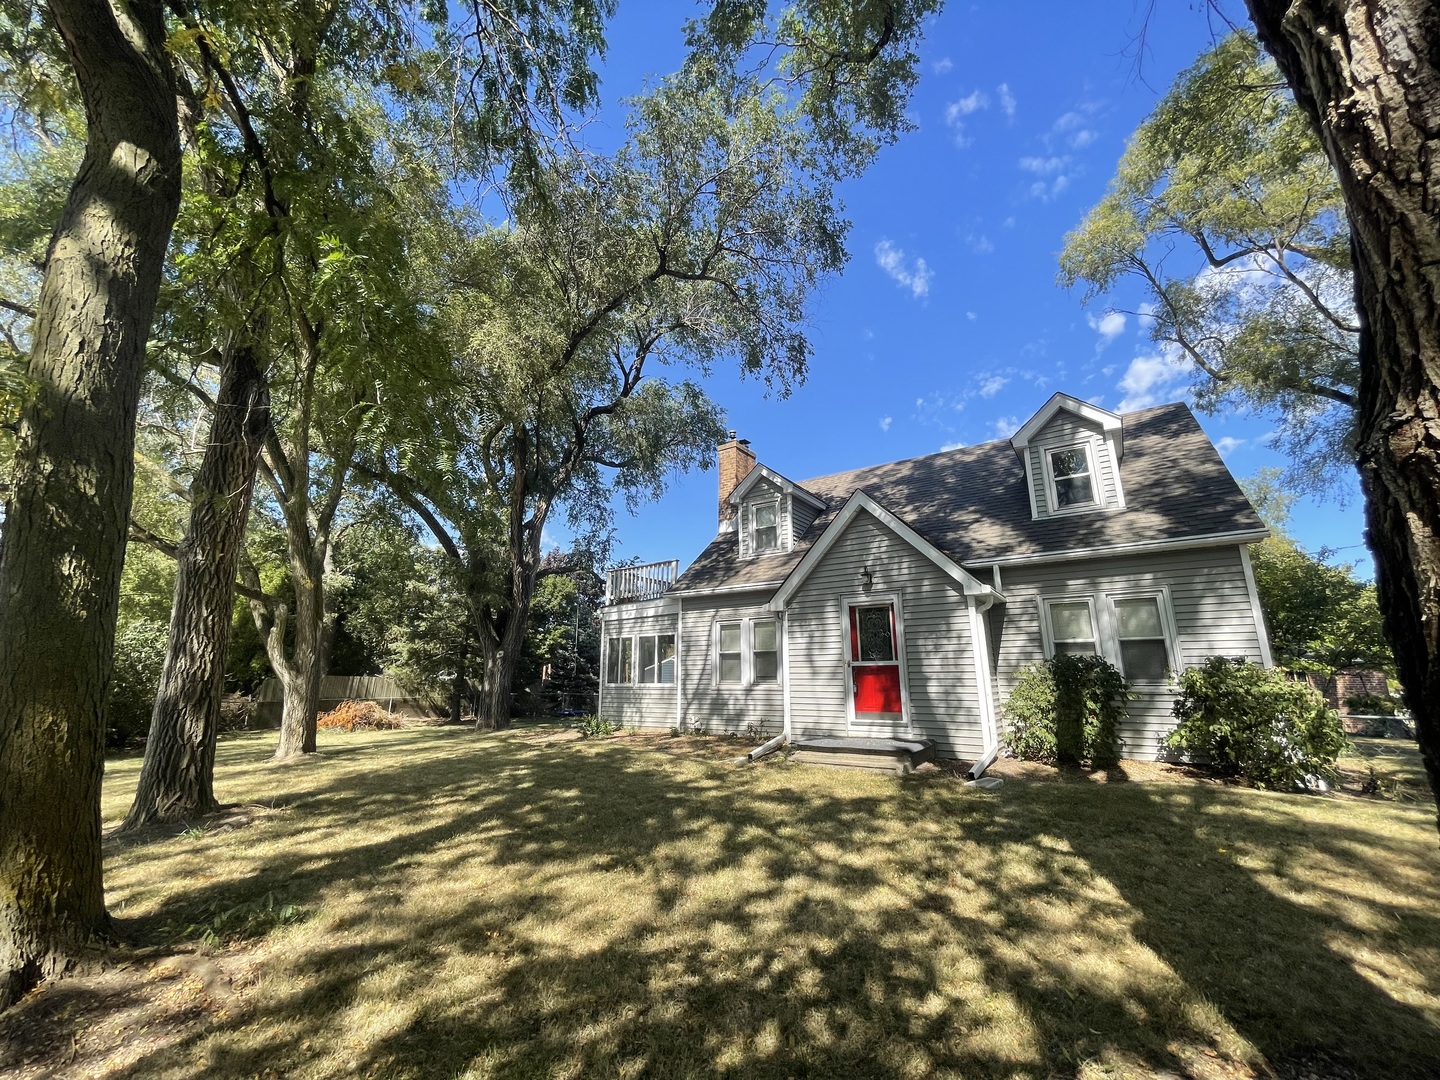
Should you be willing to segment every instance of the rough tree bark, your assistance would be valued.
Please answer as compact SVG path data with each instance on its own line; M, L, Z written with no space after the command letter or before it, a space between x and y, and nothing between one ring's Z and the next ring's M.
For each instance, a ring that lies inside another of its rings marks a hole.
M1358 311L1361 315L1358 461L1366 502L1369 545L1375 556L1380 605L1433 792L1440 804L1440 514L1440 219L1440 173L1434 165L1440 158L1440 9L1428 0L1246 0L1259 34L1317 129L1342 186L1351 227Z
M82 96L87 123L86 150L49 248L35 324L30 369L36 392L22 412L17 436L13 496L7 509L0 563L0 1008L41 980L64 970L107 924L102 885L100 810L105 694L110 679L120 576L132 493L134 428L147 338L180 192L181 157L173 73L166 55L162 5L154 0L50 0L50 12L64 39Z
M167 651L148 736L138 789L122 828L127 830L157 821L182 821L218 810L213 791L213 769L225 664L232 625L235 577L246 528L258 456L269 427L269 391L252 345L240 344L226 359L205 454L191 489L192 508L189 527L177 553L177 575Z

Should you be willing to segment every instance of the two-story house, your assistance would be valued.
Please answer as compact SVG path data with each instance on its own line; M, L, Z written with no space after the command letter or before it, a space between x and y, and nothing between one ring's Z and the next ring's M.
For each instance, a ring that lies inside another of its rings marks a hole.
M744 731L750 723L797 740L822 736L932 740L939 754L989 765L998 747L1005 701L1023 667L1057 652L1102 654L1122 670L1138 693L1121 733L1123 758L1154 759L1172 725L1172 672L1216 653L1272 663L1247 547L1268 533L1186 405L1172 404L1120 415L1058 393L1011 438L798 482L757 461L747 442L732 439L719 447L719 533L682 575L676 562L612 570L602 619L603 655L600 713L628 727Z

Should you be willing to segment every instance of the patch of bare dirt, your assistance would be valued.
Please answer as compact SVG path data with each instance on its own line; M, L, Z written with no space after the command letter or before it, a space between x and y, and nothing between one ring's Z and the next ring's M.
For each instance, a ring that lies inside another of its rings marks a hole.
M214 1024L229 1018L243 990L253 983L257 949L218 955L189 951L156 958L121 959L102 970L85 972L44 984L0 1017L0 1076L8 1080L38 1080L42 1078L99 1078L121 1074L169 1047L192 1040Z

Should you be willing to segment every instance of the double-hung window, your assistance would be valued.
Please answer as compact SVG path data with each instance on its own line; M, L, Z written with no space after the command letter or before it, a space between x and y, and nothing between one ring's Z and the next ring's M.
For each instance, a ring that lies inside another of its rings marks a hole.
M1164 681L1170 663L1160 595L1117 598L1113 600L1116 623L1116 633L1121 672L1130 680L1140 682Z
M673 684L675 680L675 635L671 633L641 635L638 639L639 667L639 683L644 684Z
M770 618L725 621L717 624L715 643L715 668L717 684L734 686L778 682L780 677L780 646L777 620Z
M779 550L778 502L754 504L751 508L751 549L754 555Z
M1061 449L1048 451L1049 470L1051 475L1054 509L1058 510L1093 505L1096 501L1091 457L1084 444Z
M742 642L743 622L720 622L718 631L717 676L719 684L732 684L737 685L743 683Z
M1098 653L1094 611L1091 601L1087 598L1075 600L1051 600L1046 602L1047 606L1051 638L1054 653L1093 655Z

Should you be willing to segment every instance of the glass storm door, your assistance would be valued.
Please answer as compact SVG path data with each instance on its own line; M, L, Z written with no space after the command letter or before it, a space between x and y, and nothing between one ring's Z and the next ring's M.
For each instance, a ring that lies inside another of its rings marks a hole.
M849 676L856 727L863 729L882 729L897 730L905 727L894 604L888 603L853 604L849 608Z

